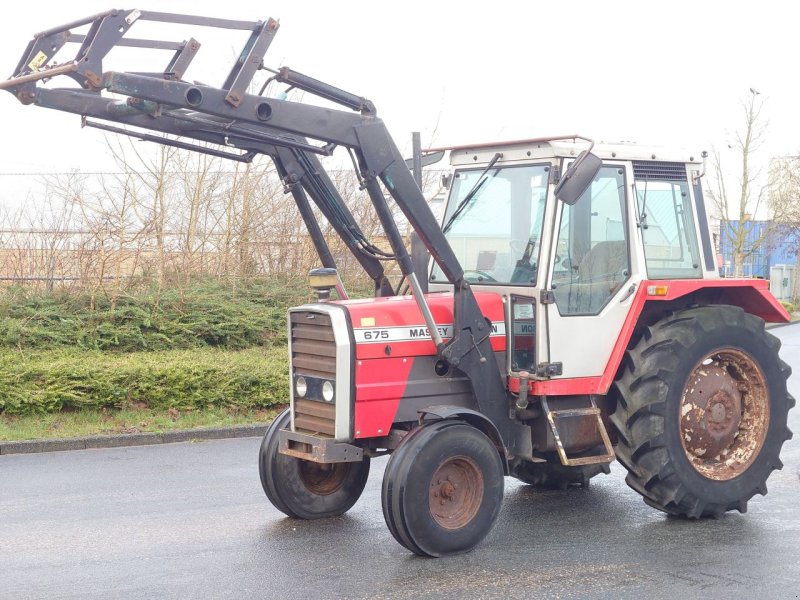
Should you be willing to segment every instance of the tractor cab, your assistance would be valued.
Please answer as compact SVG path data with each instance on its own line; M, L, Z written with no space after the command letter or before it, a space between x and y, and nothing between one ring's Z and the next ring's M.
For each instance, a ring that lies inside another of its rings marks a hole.
M556 186L587 144L579 139L546 138L449 149L454 171L441 227L464 268L464 277L476 291L493 291L503 296L509 323L507 372L526 371L555 378L596 377L602 376L639 287L644 280L662 281L717 278L707 221L698 182L703 163L690 153L628 144L594 145L599 167L572 205L556 198ZM429 291L452 290L436 263L429 272Z

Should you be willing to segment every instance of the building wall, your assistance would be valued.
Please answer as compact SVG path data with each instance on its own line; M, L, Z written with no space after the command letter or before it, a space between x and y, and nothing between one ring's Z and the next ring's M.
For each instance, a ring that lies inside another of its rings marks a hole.
M743 276L769 279L771 266L785 264L793 266L796 262L796 249L800 241L795 234L784 230L781 226L777 226L765 237L765 232L770 226L770 221L749 221L743 226L747 227L745 250L750 255L744 258ZM734 264L733 249L729 232L738 230L740 223L735 221L720 221L719 246L723 261L723 265L720 270L722 276L734 276Z

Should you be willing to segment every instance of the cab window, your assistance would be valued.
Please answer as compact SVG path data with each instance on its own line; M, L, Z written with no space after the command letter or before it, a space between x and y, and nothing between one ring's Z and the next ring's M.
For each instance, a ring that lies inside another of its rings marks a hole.
M541 233L549 180L550 165L526 165L520 166L461 170L456 172L443 222L443 230L463 269L467 280L475 284L490 284L495 283L529 285L534 283L537 275ZM445 276L436 264L431 272L431 281L445 281Z
M662 169L663 173L651 173L652 168L646 171L644 167L634 166L636 194L640 228L644 249L648 279L696 278L702 277L694 219L684 167L680 165L681 169Z
M573 206L562 205L552 280L552 285L558 310L563 315L585 315L598 314L629 277L630 269L625 201L625 189L624 168L613 166L603 166L588 189Z

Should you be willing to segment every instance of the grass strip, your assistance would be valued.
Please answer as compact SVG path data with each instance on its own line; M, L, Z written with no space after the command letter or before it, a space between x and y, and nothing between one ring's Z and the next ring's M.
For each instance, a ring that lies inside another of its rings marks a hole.
M180 412L214 408L244 410L254 410L286 404L288 400L288 360L285 346L233 351L224 351L210 348L117 354L97 351L57 350L27 354L11 351L0 352L0 414L7 416L36 415L64 411L115 409L132 410L150 409L163 412L173 409Z
M187 411L144 409L119 409L85 410L39 415L0 415L0 441L19 441L23 440L72 438L89 436L143 433L160 433L177 430L262 423L270 423L283 407L244 410L233 408L214 407Z

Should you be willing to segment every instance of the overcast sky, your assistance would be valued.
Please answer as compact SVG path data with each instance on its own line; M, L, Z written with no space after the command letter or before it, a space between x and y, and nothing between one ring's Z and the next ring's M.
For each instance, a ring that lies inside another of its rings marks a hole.
M578 133L601 140L684 146L695 151L725 145L730 133L742 124L741 105L751 86L761 91L770 124L765 156L800 152L800 79L796 71L798 10L792 2L659 2L513 1L406 2L273 0L268 2L153 1L148 5L126 7L254 20L280 18L282 27L266 59L270 66L286 65L373 100L401 148L408 149L411 130L421 130L424 142L438 145ZM101 131L79 129L79 117L19 104L12 95L0 91L0 173L82 170L90 171L111 169ZM0 71L7 78L34 32L112 7L109 0L72 2L41 0L34 3L4 2L0 22ZM203 28L192 34L204 44L188 77L219 85L223 59L230 60L240 35L223 42ZM145 37L142 30L134 29L130 35ZM182 29L176 39L187 37Z

